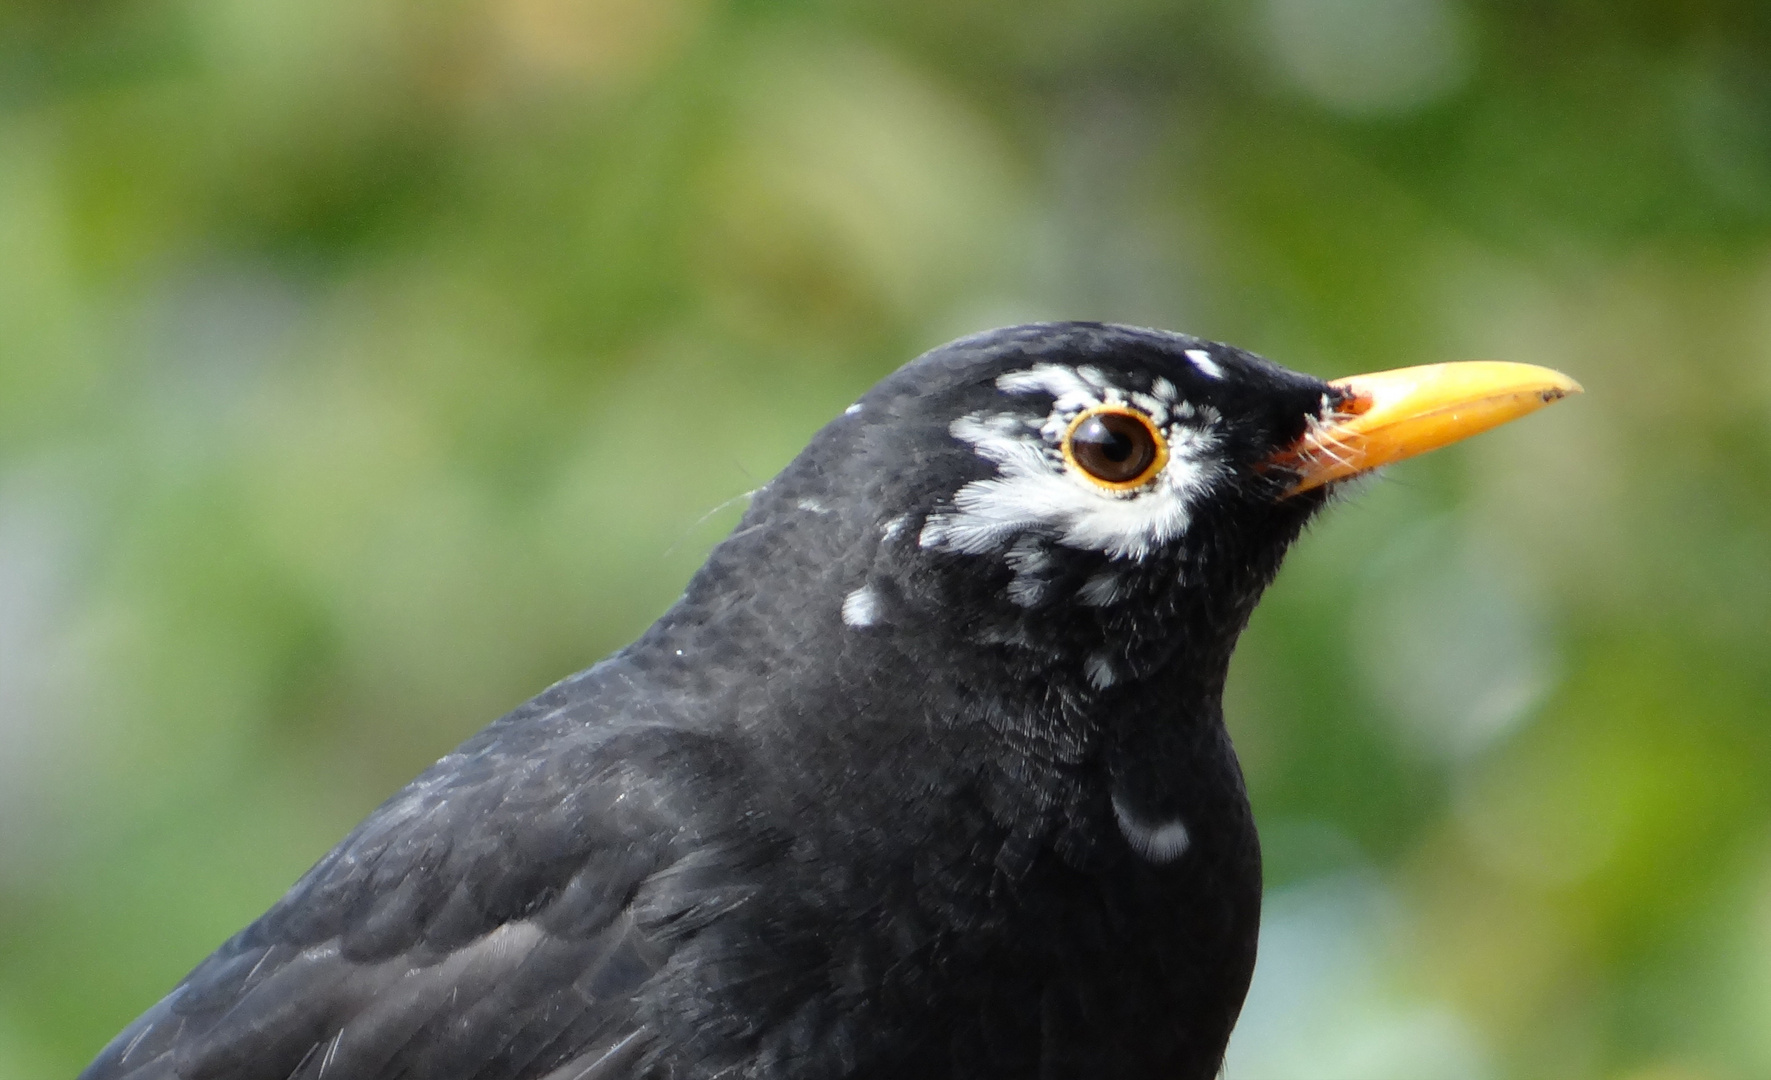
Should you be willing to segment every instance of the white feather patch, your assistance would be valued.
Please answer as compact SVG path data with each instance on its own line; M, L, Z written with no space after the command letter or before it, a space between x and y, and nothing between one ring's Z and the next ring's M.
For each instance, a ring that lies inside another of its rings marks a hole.
M1121 597L1122 579L1116 571L1106 570L1097 573L1089 578L1077 591L1077 599L1086 606L1104 607L1114 605Z
M1220 380L1225 377L1222 369L1213 359L1208 351L1201 349L1190 349L1184 353L1200 372L1211 378Z
M1116 680L1116 675L1110 656L1097 652L1089 656L1084 663L1084 670L1090 684L1097 690L1104 690L1113 685Z
M1100 402L1100 388L1083 379L1084 372L1091 372L1098 377L1099 373L1087 367L1078 369L1054 364L1040 364L1026 371L1006 373L997 380L998 389L1008 393L1046 392L1054 398L1054 411L1074 413Z
M865 628L876 624L879 620L881 604L878 594L870 587L864 586L854 590L847 595L843 603L841 611L844 623L853 628Z
M1165 864L1179 858L1190 845L1190 836L1186 824L1179 818L1154 825L1141 822L1115 797L1112 802L1116 819L1122 834L1137 853L1152 863Z
M1048 584L1044 574L1051 566L1052 558L1046 545L1039 537L1023 536L1009 548L1006 557L1015 574L1006 590L1008 598L1019 606L1030 608L1037 606L1044 595Z

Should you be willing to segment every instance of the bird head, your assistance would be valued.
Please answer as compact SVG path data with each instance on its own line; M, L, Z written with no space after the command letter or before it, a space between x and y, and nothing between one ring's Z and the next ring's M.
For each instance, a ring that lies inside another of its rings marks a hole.
M1185 678L1199 695L1216 696L1237 635L1290 544L1340 480L1492 426L1579 388L1555 372L1513 364L1447 365L1330 382L1289 370L1235 347L1178 334L1112 325L1065 323L1022 326L965 338L932 351L887 377L821 432L802 455L759 494L734 538L745 566L772 565L798 578L789 596L830 609L797 616L821 643L837 636L968 657L1017 681L1038 680L1088 697L1163 675Z

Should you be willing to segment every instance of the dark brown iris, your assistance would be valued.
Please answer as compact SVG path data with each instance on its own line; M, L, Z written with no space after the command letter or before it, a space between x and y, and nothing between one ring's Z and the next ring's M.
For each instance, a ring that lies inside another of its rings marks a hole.
M1143 485L1161 468L1165 455L1161 437L1148 418L1133 410L1109 407L1086 412L1073 423L1066 437L1065 454L1075 466L1095 481L1116 489L1127 489Z

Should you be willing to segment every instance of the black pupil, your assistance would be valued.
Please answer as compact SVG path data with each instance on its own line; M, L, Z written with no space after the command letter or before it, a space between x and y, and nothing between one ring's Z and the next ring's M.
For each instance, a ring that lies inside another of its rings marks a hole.
M1072 436L1072 453L1079 465L1097 479L1118 483L1139 478L1155 457L1155 445L1149 428L1137 419L1123 414L1104 413L1090 417L1077 427Z

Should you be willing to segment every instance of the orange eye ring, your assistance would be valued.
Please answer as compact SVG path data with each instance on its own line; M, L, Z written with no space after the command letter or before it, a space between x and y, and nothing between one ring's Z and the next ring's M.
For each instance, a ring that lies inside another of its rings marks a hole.
M1135 409L1117 405L1101 405L1086 410L1073 419L1064 434L1061 448L1066 463L1092 483L1111 491L1126 492L1145 487L1168 463L1167 440L1147 415Z

